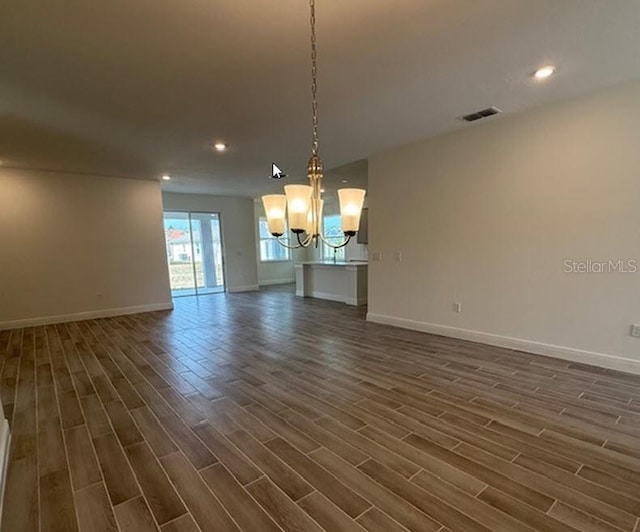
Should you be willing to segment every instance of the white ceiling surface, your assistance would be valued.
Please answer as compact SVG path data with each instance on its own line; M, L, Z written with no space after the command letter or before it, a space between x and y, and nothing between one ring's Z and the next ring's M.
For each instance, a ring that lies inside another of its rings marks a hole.
M305 0L3 0L0 4L0 158L6 166L21 166L153 179L166 171L174 177L165 190L251 196L280 189L282 182L267 180L273 160L289 175L288 181L303 181L310 149L309 43L308 6ZM327 168L334 168L411 141L469 125L456 121L456 117L494 104L509 113L640 77L640 1L628 0L317 0L319 71L320 147ZM558 65L558 74L544 84L533 81L529 74L544 62ZM228 153L214 153L208 145L215 138L230 143Z

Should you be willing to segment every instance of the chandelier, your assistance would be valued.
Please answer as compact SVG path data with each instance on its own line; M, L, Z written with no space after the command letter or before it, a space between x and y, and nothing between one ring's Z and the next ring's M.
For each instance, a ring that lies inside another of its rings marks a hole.
M328 241L323 234L322 223L323 200L322 194L323 163L319 155L317 96L317 63L315 21L315 0L310 0L311 51L312 137L312 151L307 166L309 185L284 185L285 194L275 194L262 196L269 231L282 246L292 249L307 247L312 243L317 247L320 240L333 249L337 249L346 246L359 229L360 218L366 191L362 189L348 188L338 190L342 231L345 238L339 245ZM285 218L292 233L296 235L297 243L292 246L279 239L285 233Z

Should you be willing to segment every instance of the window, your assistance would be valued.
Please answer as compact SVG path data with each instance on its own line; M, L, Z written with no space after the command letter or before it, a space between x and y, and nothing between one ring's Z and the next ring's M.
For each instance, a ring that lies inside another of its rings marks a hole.
M341 220L340 215L328 215L323 218L324 231L325 239L332 244L337 245L341 244L345 238L341 228ZM345 248L343 247L335 250L323 242L322 249L322 255L324 260L333 260L335 256L335 260L345 260Z
M291 260L291 253L289 249L284 247L278 243L277 239L269 233L266 217L259 217L260 260L264 262L273 261L287 261ZM289 234L288 229L285 224L285 233L280 237L281 241L289 245Z

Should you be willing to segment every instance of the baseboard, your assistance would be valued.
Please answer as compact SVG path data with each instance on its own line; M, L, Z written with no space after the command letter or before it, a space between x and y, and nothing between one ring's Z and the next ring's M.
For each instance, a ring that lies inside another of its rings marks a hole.
M537 342L476 331L388 316L379 314L367 313L367 321L449 337L546 356L563 359L570 361L602 367L635 374L640 374L640 360L634 360L622 357Z
M135 306L97 310L59 315L31 318L0 322L0 330L53 324L76 321L80 321L92 319L118 316L123 315L134 314L164 310L173 310L173 302L161 303Z
M1 421L0 432L0 510L0 525L1 523L1 519L4 499L8 465L8 460L11 440L8 420L4 419Z
M347 296L329 293L315 291L307 293L300 290L296 290L295 295L298 297L305 297L321 299L326 300L343 303L353 306L359 306L367 304L367 298L352 298Z
M295 278L290 278L286 279L278 279L272 280L260 281L259 286L281 285L282 284L292 284L295 282Z
M317 291L313 291L304 294L304 297L308 297L326 300L343 303L345 303L345 297L341 295Z
M229 287L227 290L228 293L246 292L253 291L258 291L260 287L256 284L257 285L250 285L233 287Z
M367 297L354 298L348 297L343 301L348 305L355 306L363 306L367 304Z

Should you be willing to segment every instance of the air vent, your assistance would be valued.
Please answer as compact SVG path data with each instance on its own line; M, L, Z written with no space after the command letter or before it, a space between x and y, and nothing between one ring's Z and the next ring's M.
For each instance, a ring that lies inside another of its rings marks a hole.
M502 112L499 108L495 107L490 107L485 109L472 113L459 117L460 120L468 122L473 122L485 118L498 114Z

